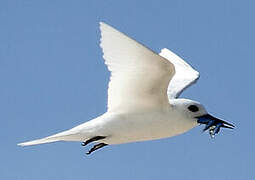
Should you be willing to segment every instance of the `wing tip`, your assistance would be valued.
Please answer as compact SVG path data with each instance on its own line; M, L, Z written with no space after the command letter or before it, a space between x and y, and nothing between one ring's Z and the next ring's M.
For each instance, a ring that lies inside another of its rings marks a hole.
M101 31L106 28L112 28L110 25L102 21L101 22L100 20L99 25Z
M166 48L162 48L159 54L159 55L167 59L174 64L175 68L178 64L178 66L182 66L184 69L184 66L186 70L191 70L192 74L194 74L194 76L197 76L196 79L199 79L200 75L200 73L192 67L193 66L189 64L177 54Z
M99 24L99 26L104 26L106 23L102 21L100 21Z

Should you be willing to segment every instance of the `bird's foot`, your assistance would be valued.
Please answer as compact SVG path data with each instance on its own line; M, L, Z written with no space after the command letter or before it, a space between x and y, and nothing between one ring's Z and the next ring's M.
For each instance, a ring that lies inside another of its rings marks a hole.
M88 145L90 143L101 140L106 138L106 136L97 136L93 137L82 143L81 145L84 146ZM86 154L88 155L92 153L92 152L105 146L109 144L102 143L101 143L94 145Z
M90 149L86 154L88 155L92 153L92 152L101 148L108 145L109 144L102 143L98 143L100 144L97 144Z
M106 136L96 136L92 138L84 142L83 141L81 145L84 146L85 146L90 143L96 141L106 138Z

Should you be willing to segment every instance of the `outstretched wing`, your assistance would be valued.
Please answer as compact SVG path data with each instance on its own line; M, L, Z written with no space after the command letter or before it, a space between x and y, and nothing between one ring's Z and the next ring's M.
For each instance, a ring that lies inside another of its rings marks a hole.
M140 111L158 108L159 109L168 107L169 105L167 94L167 88L169 83L175 72L173 64L169 61L155 53L151 50L108 25L102 22L100 23L101 37L101 45L103 52L103 57L108 68L111 73L108 92L108 111L116 112L129 111Z
M170 83L168 87L168 91L167 92L169 100L176 98L178 98L181 93L188 87L193 84L198 80L199 76L199 72L198 72L191 67L191 66L178 56L169 50L165 48L161 50L160 55L161 56L169 60L175 67L175 74Z

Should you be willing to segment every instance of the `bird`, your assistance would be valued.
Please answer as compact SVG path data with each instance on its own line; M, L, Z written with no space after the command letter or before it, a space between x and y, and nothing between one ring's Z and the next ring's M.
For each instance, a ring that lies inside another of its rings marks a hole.
M88 121L72 128L47 137L17 144L20 146L27 146L60 141L76 141L81 142L83 147L91 143L95 145L85 154L90 154L96 150L109 145L146 141L172 137L182 134L199 125L205 124L203 131L209 131L210 136L213 137L218 134L221 128L233 129L234 125L210 115L205 108L200 102L179 97L183 91L199 79L199 73L180 57L165 47L159 54L152 50L111 26L103 22L99 22L101 35L100 46L103 52L103 58L111 74L108 86L108 94L107 111L103 114L94 119Z

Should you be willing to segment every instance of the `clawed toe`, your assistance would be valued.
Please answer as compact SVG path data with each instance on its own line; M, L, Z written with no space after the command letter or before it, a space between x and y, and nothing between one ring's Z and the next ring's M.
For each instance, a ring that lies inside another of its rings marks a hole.
M109 144L102 143L98 143L100 144L97 144L90 149L86 154L88 155L92 153L92 152L101 148L108 145Z
M84 146L89 145L87 144L103 139L107 137L105 136L96 136L92 138L91 138L88 140L84 142L83 141L81 145ZM100 143L95 145L86 153L88 155L92 153L92 152L101 148L109 144L104 143Z

